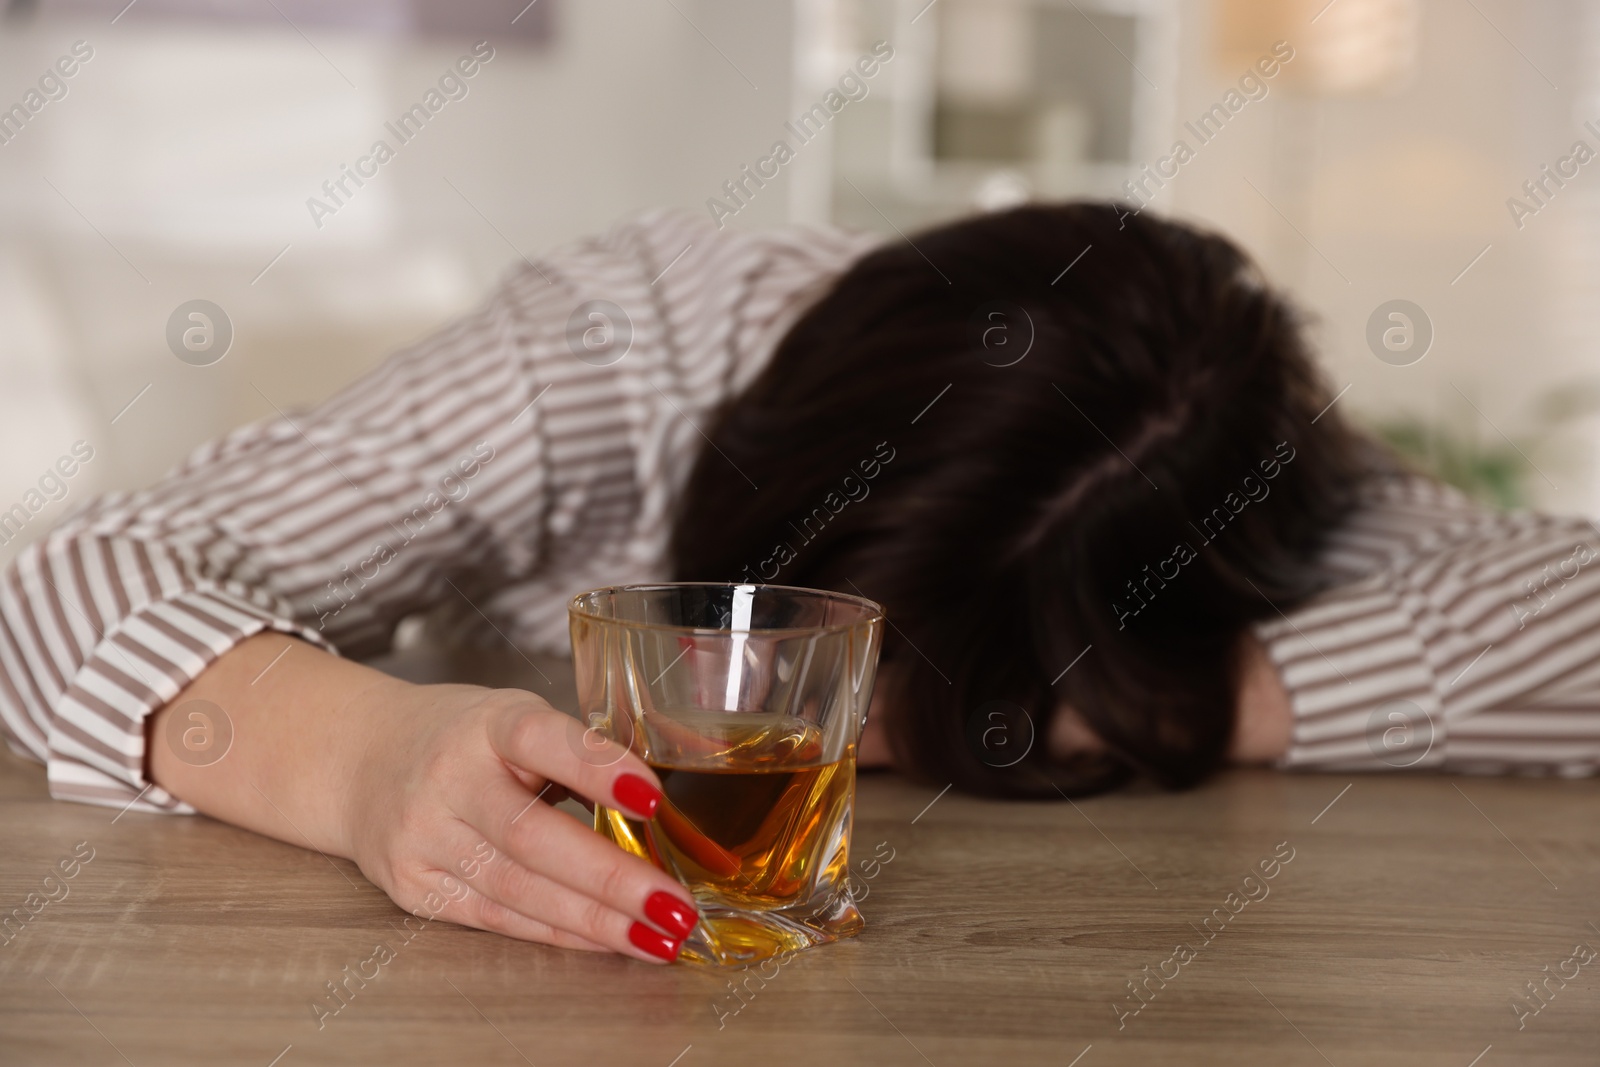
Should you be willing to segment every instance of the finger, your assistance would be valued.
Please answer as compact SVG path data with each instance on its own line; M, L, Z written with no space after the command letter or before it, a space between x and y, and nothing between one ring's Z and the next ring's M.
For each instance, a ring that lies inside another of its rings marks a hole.
M525 920L546 925L606 951L619 951L648 962L664 963L676 958L686 931L670 934L663 933L653 924L644 923L593 898L527 869L502 853L478 870L469 887L483 900L476 905L481 917L510 923L496 909Z
M469 885L459 899L450 900L435 916L459 924L502 934L524 940L597 953L611 953L611 948L583 937L557 925L520 913Z
M548 781L537 775L514 765L507 765L508 769L516 776L521 783L545 802L554 806L574 795L568 789L553 781Z
M659 780L639 755L560 712L528 704L525 694L516 694L520 699L509 701L504 711L489 722L489 740L497 755L514 768L537 775L608 806L615 806L638 818L650 819L662 798Z
M653 929L673 942L669 959L698 920L698 912L686 888L664 871L616 846L574 819L541 803L527 807L527 793L508 778L500 778L472 796L459 815L506 855L507 860L590 901L577 925L565 928L630 955L643 944L661 956L667 947L649 936ZM496 896L517 910L547 918L543 912L523 910L526 902L516 895L530 887L503 873Z
M453 818L443 835L439 855L415 877L406 879L413 892L408 895L421 900L421 908L412 913L423 919L444 918L455 923L506 934L523 939L589 951L609 953L615 951L526 909L520 910L493 892L485 892L488 870L516 866L470 825Z

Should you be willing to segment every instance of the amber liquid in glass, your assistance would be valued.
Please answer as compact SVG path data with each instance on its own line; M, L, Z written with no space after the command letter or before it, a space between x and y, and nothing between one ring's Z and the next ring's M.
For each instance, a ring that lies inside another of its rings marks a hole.
M710 754L675 753L667 758L653 751L647 759L662 783L665 800L648 824L609 809L596 808L596 829L625 849L674 874L690 886L702 908L703 922L684 951L687 956L717 963L749 961L858 932L863 922L848 894L848 846L852 820L855 779L855 746L847 746L843 758L822 763L822 736L813 724L787 719L775 724L741 730ZM756 922L734 912L760 914L766 922Z

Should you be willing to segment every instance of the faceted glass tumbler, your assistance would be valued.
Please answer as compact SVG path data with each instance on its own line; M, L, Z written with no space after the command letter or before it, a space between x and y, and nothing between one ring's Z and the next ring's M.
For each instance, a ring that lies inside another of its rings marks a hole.
M661 867L689 887L703 918L686 941L681 958L714 965L747 963L858 933L864 922L847 890L857 742L868 711L885 621L881 607L863 598L810 589L752 584L676 583L612 587L581 593L568 604L580 713L590 728L643 757L662 781L664 799L652 820L638 821L614 809L596 806L595 829L621 847Z

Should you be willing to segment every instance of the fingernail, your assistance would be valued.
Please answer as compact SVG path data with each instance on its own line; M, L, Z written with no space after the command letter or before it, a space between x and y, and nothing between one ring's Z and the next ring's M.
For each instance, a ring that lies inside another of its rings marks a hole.
M681 940L693 929L698 920L698 913L694 908L686 904L678 897L666 891L657 891L647 899L644 909L646 917L673 936Z
M629 940L634 946L651 955L668 962L675 960L682 945L682 939L672 939L637 921L629 928Z
M613 785L613 797L620 805L648 819L653 816L662 799L662 793L641 776L630 773L625 773L618 776Z

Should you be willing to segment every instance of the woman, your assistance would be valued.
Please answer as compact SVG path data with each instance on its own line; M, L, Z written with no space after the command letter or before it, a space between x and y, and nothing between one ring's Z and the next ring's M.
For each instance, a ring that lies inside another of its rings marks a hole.
M0 589L0 707L13 748L46 762L54 796L158 811L199 812L353 861L403 908L536 941L671 960L695 917L685 889L548 806L568 792L649 816L660 784L635 754L585 760L565 717L530 692L400 683L353 661L386 649L401 619L425 613L432 628L564 652L566 597L589 586L655 579L764 580L856 591L885 603L893 623L861 758L977 792L1024 798L1086 793L1142 774L1169 788L1192 785L1228 760L1293 767L1503 769L1589 774L1600 764L1597 538L1587 522L1481 512L1455 493L1401 471L1346 426L1313 372L1295 317L1227 240L1109 206L1076 203L973 218L890 246L840 232L726 233L673 213L646 216L515 272L487 304L306 415L252 425L200 450L154 489L100 499L18 558ZM226 758L201 767L175 738L218 719L234 730ZM989 724L997 707L1010 748L996 759Z

